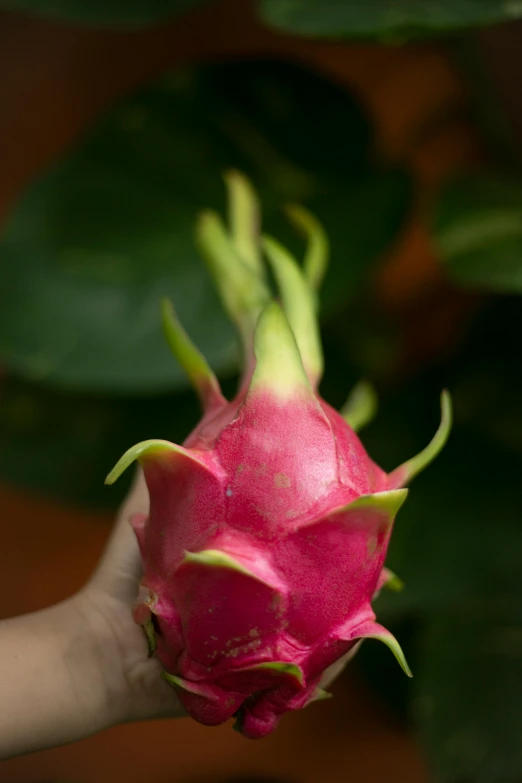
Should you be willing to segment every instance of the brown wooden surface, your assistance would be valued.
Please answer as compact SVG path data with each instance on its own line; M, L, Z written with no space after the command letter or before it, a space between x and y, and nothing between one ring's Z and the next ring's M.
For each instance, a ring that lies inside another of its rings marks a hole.
M169 25L138 32L88 30L6 14L0 16L0 213L4 214L22 187L66 146L115 97L180 63L246 55L275 54L311 63L335 79L359 90L378 125L382 153L394 160L407 160L419 178L419 215L432 188L455 167L475 161L480 153L470 128L458 117L463 98L461 84L441 51L434 47L417 46L399 49L305 41L271 33L255 23L244 0L228 0ZM226 727L208 730L188 720L158 724L123 726L74 745L1 764L0 781L7 783L58 780L88 783L214 781L233 773L268 773L300 783L372 782L423 783L427 777L414 742L349 673L335 688L337 698L286 718L273 736L258 743L245 740ZM80 586L95 563L108 533L110 519L33 500L7 489L0 489L2 544L0 555L0 617L47 606ZM427 344L435 354L451 341L468 310L468 302L442 283L423 221L414 219L398 247L384 263L374 288L383 308L408 323L425 324L413 330L413 353L425 354Z

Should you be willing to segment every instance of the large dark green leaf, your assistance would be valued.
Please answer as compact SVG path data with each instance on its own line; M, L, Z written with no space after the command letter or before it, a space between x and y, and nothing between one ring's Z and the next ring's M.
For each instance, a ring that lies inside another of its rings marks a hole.
M270 23L299 34L333 36L408 36L427 30L441 30L487 24L519 17L522 13L517 3L503 0L445 0L439 3L433 0L348 0L259 0L261 15ZM1 0L0 7L41 16L64 19L75 23L131 27L153 24L204 4L205 0L99 0Z
M434 236L439 255L448 274L461 285L495 291L522 293L522 183L518 181L509 181L482 176L475 176L459 180L448 186L439 198L434 223Z
M77 23L116 26L138 26L151 24L204 4L207 0L1 0L0 7L11 10L20 11L38 16L62 19Z
M28 191L16 208L0 242L0 358L7 367L32 380L84 390L142 393L185 385L181 371L170 359L160 331L158 303L163 295L172 296L184 326L218 371L230 371L235 361L235 341L192 240L196 212L205 206L225 210L221 172L232 165L251 176L262 197L268 229L278 231L280 206L287 201L301 201L317 207L331 233L334 261L327 285L326 309L350 297L371 263L393 240L409 204L409 184L403 175L373 168L372 138L364 114L352 97L322 78L289 64L251 62L211 66L175 76L127 100L105 117L74 153Z
M302 35L339 37L350 36L354 37L405 38L417 35L477 25L485 25L522 17L522 8L519 3L508 0L260 0L260 10L263 18L275 26Z
M29 490L48 495L58 500L96 507L116 507L127 490L132 471L111 487L104 486L105 477L124 451L135 443L151 437L166 438L181 443L198 420L199 412L195 396L190 392L134 399L123 398L103 399L52 391L24 381L9 379L2 383L0 402L0 474L3 480Z
M522 587L519 576L522 566L522 533L519 479L521 464L510 454L474 433L456 428L442 455L413 484L407 502L398 517L389 552L389 564L405 582L407 587L401 594L382 597L383 609L404 610L422 614L438 610L480 606L509 605L515 600L522 600Z
M501 615L487 612L446 615L438 617L429 623L419 652L423 665L415 679L414 686L417 719L438 780L444 783L519 783L522 778L522 745L520 741L522 726L522 616L519 603L518 614Z
M519 297L514 295L487 299L487 306L483 306L472 333L465 346L465 351L458 358L456 371L452 375L452 388L457 418L464 431L473 433L473 437L482 436L485 450L493 449L493 455L499 447L508 463L521 464L522 442L522 364L516 344L516 336L522 331L522 310Z
M518 783L522 778L522 756L520 738L522 727L522 677L520 665L522 654L522 537L520 476L522 472L520 414L521 365L513 337L522 329L522 310L516 297L503 297L484 309L456 356L383 400L380 415L362 435L372 455L388 469L419 450L427 442L436 425L436 395L446 383L453 392L455 407L455 428L441 455L413 482L409 496L396 520L387 563L405 582L403 593L382 592L375 606L379 619L396 631L409 656L414 675L412 683L382 683L377 661L361 659L388 697L403 706L408 693L413 698L414 716L435 773L434 778L442 783Z
M364 178L351 184L347 182L324 193L320 193L308 202L308 206L321 220L331 240L331 253L329 270L324 281L321 298L326 311L336 303L351 303L351 294L359 293L361 282L373 268L371 261L379 258L402 225L412 198L411 180L404 171L396 170L369 172Z
M442 386L449 386L454 400L455 424L449 440L441 454L412 484L409 496L397 518L390 546L388 564L407 584L401 594L382 593L378 609L385 613L415 614L419 616L447 611L453 612L480 607L483 611L499 608L508 611L515 602L522 602L522 541L520 477L522 470L522 432L520 428L520 391L522 387L522 368L513 339L522 330L522 311L518 299L508 297L491 304L482 312L467 340L452 360L389 397L383 397L379 415L362 435L373 457L388 470L417 452L428 442L437 425L437 396Z

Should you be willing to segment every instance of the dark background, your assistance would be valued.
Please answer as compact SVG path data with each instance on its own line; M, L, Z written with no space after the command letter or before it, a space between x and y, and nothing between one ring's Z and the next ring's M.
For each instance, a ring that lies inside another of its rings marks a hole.
M434 778L451 783L519 783L522 778L522 589L521 394L522 187L519 168L522 112L519 90L521 28L519 23L435 35L421 7L416 25L381 29L376 1L364 41L339 28L336 41L278 31L260 21L250 3L228 0L144 28L27 17L22 11L0 11L0 204L4 227L0 242L0 523L0 617L18 614L56 602L81 586L95 564L109 532L113 510L126 487L104 489L103 478L125 448L145 436L182 440L197 419L197 407L162 343L153 296L172 294L192 332L227 385L233 382L235 349L191 242L194 218L204 206L223 208L222 167L237 164L250 175L262 196L268 228L290 244L295 241L278 212L285 200L301 200L320 215L330 234L333 257L323 296L323 325L327 366L323 395L338 406L359 377L370 378L380 394L381 412L361 437L373 457L388 470L425 446L437 426L439 391L447 385L455 401L455 428L447 448L414 485L396 526L388 563L407 584L404 593L381 597L375 611L400 639L416 676L410 685L387 653L368 644L334 688L335 699L284 719L273 737L249 743L226 726L210 730L188 720L119 727L71 746L3 763L2 782L217 781L237 774L268 774L297 783L383 780L418 783ZM142 332L132 327L146 300L153 302ZM466 3L449 3L457 15ZM294 99L280 102L285 88Z

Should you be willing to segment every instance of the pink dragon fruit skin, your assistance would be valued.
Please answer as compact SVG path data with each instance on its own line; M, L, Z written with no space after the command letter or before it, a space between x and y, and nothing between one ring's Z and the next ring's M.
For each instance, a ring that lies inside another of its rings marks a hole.
M106 479L111 484L135 458L143 468L150 496L150 516L132 519L143 561L142 599L133 616L147 631L150 652L161 658L164 678L174 686L188 714L206 725L217 725L236 715L236 726L246 737L257 738L272 732L282 714L329 695L321 688L335 664L348 658L363 638L379 639L389 646L407 674L411 674L397 640L376 621L370 602L392 575L383 566L395 516L408 492L403 486L442 449L450 428L450 403L446 392L442 396L443 419L435 438L422 453L388 475L371 460L352 427L357 411L351 406L341 416L316 393L323 366L317 330L315 292L324 271L327 246L319 225L302 209L290 214L309 237L309 250L303 269L272 239L261 242L280 290L281 305L272 300L261 263L257 203L248 182L237 173L228 176L232 228L230 236L215 214L203 215L198 237L225 304L240 329L245 351L245 369L238 394L231 403L225 400L209 367L179 325L169 304L164 305L164 324L172 350L185 367L202 400L204 417L182 447L162 440L145 441L129 450Z

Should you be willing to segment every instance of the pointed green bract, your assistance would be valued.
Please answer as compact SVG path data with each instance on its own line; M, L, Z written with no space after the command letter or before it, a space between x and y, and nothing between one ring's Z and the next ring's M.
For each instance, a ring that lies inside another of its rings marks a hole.
M394 572L387 568L383 568L383 572L385 579L383 586L395 592L401 592L404 588L404 583Z
M305 704L308 706L313 703L319 701L327 700L332 698L333 694L320 687L317 687L309 701Z
M215 549L208 549L197 552L193 552L185 550L184 556L177 568L183 568L192 565L200 566L204 567L207 573L212 570L226 570L235 572L247 577L272 590L278 592L279 588L277 576L270 567L261 563L259 559L255 565L257 571L252 570L235 558L223 551Z
M246 265L250 267L252 271L262 279L264 274L259 246L260 216L260 208L257 196L254 189L248 179L238 171L233 170L226 173L224 178L228 189L229 201L229 222L233 244L238 255Z
M259 671L265 671L272 672L279 675L287 675L298 681L302 687L304 684L304 675L302 669L296 664L285 662L279 662L264 662L239 670L252 672Z
M377 412L378 404L378 400L376 392L373 386L368 381L360 381L352 390L340 413L348 425L356 432L358 432L373 420Z
M197 683L189 681L177 676L170 674L162 669L161 674L162 678L172 686L176 686L192 694L200 696L211 701L217 701L217 698L207 689L198 685Z
M151 616L149 616L146 621L142 626L144 630L146 636L148 648L148 654L150 658L154 653L157 645L156 636Z
M389 475L389 485L399 487L410 482L416 475L426 468L441 451L448 439L452 424L452 412L451 399L448 391L444 390L441 395L441 422L431 442L420 453L397 468Z
M188 459L202 467L207 468L204 462L198 459L198 457L187 449L164 440L154 439L141 442L127 450L104 480L106 484L113 484L132 463L137 460L142 464L149 460L160 459L170 453Z
M315 386L323 375L323 355L315 309L315 305L312 291L304 277L299 265L287 250L275 240L269 237L263 237L262 245L272 269L281 295L282 305L287 318L296 340L303 364L311 383Z
M186 551L184 559L180 565L191 563L217 568L223 568L239 572L259 581L260 577L245 567L239 562L229 555L222 551L218 550L209 549L198 552L190 552Z
M250 340L260 313L270 300L270 292L262 275L248 263L241 258L220 217L215 213L206 210L199 218L196 236L198 246L218 289L220 297L227 312L240 331L246 348L250 349Z
M408 489L396 489L387 491L379 492L368 495L363 495L345 506L337 508L331 513L337 514L367 509L379 511L388 516L391 522L394 518L398 511L406 499L408 493Z
M304 275L309 285L313 291L318 291L321 285L328 266L329 248L329 241L322 225L312 213L300 205L291 205L287 207L286 212L291 221L297 229L304 233L308 240L308 244L304 260Z
M241 734L244 721L244 710L240 708L234 716L236 719L232 727L234 731Z
M165 336L172 352L185 371L188 377L200 398L204 409L208 409L224 402L218 381L204 357L191 340L183 328L177 317L173 304L167 299L162 299L162 323Z
M273 394L283 400L289 399L299 390L306 390L312 397L312 391L301 358L296 341L285 314L277 303L273 302L263 311L259 319L254 336L254 351L256 359L256 364L249 391L254 391L259 388L265 388Z
M370 639L375 639L382 642L391 650L402 669L407 676L411 678L413 675L398 641L391 633L381 626L375 623L375 631L369 631L368 633L364 633L361 638Z

